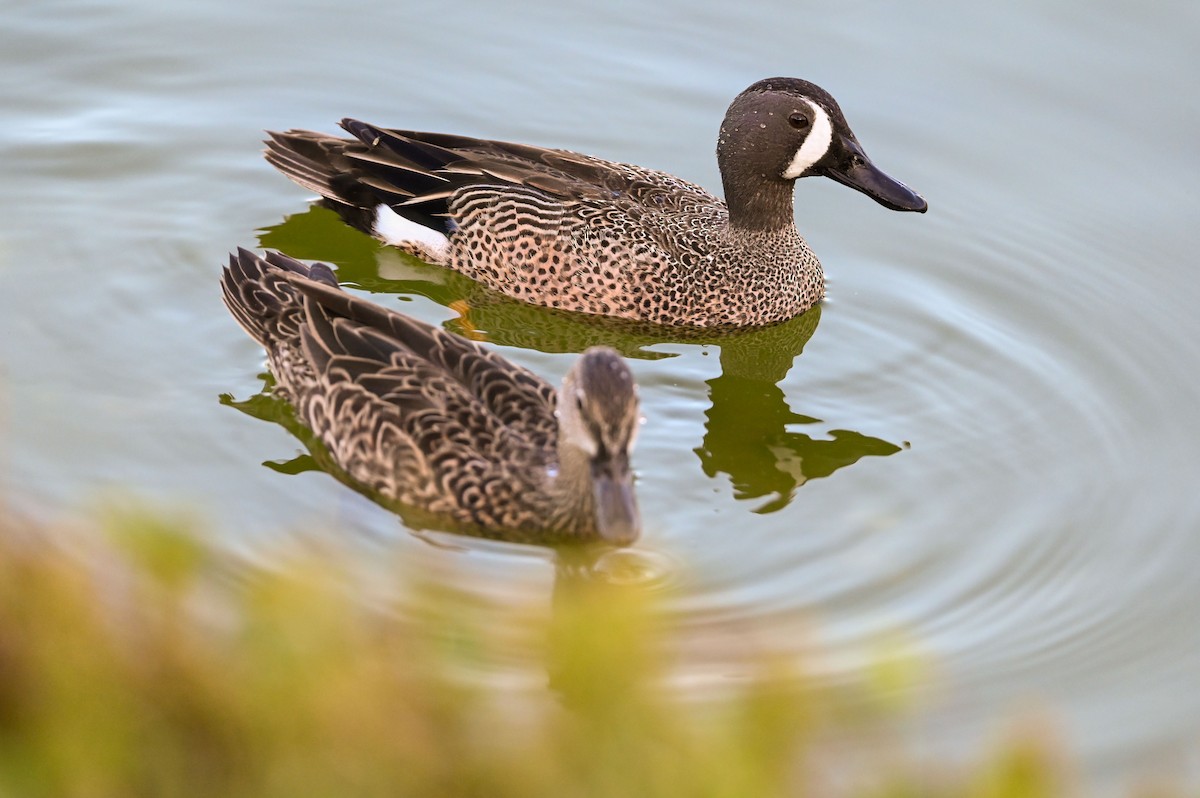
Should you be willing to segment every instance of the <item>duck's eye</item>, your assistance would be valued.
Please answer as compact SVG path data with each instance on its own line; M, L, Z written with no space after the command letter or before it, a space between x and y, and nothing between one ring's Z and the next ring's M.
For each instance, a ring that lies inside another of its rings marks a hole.
M788 118L789 125L798 130L806 129L810 123L809 119L803 114L799 112L793 112Z

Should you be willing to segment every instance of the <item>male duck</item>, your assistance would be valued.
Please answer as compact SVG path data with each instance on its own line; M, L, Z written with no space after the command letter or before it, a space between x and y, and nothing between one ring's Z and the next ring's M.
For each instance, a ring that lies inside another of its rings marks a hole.
M716 153L727 201L668 173L561 150L442 134L385 129L347 118L340 125L356 138L344 139L307 131L270 132L265 157L294 181L320 195L349 222L389 244L435 264L448 266L506 295L535 304L668 325L707 327L765 325L796 316L824 298L822 266L794 227L792 200L795 179L820 174L863 192L892 210L925 212L927 204L917 193L880 171L867 158L833 97L813 83L793 78L769 78L753 84L732 101L721 127Z
M387 500L445 518L464 530L549 543L594 540L625 546L639 537L640 523L629 460L640 421L635 383L625 362L611 349L591 348L573 365L558 393L550 384L480 345L350 295L339 288L331 269L321 263L309 266L277 252L261 258L241 248L230 259L221 281L226 305L243 328L266 349L278 391L328 450L332 459L350 477Z

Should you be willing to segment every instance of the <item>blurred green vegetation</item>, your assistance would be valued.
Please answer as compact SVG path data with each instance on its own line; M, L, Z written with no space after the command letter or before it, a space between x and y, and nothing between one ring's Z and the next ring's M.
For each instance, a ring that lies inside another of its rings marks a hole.
M799 664L764 654L758 672L700 700L671 682L671 628L655 593L589 572L587 552L561 555L550 605L515 612L543 666L532 685L515 687L479 668L501 635L474 607L426 575L395 571L410 592L403 606L365 597L352 557L300 540L256 566L210 546L195 525L147 512L102 512L80 526L47 528L0 515L0 796L256 796L830 796L959 796L1030 798L1063 794L1069 786L1051 737L1025 734L980 758L970 771L905 764L903 747L886 741L890 703L852 700L806 676ZM875 691L907 678L883 662Z

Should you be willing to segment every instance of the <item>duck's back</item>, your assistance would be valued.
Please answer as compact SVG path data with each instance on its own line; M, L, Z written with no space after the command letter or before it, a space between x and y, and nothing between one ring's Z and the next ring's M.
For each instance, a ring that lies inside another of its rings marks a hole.
M541 510L546 470L554 465L557 439L556 394L548 383L471 342L358 299L338 289L331 272L320 264L312 267L273 252L264 260L244 250L230 259L223 281L227 304L243 327L266 348L279 391L351 479L387 500L448 517L458 524L487 529L519 529L533 522Z

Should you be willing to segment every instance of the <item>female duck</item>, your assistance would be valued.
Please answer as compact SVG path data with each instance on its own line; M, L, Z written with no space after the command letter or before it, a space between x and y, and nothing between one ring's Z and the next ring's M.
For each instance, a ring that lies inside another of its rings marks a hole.
M292 180L317 193L348 221L385 242L430 262L452 268L510 297L551 307L669 325L709 327L762 325L782 321L806 310L825 296L822 267L794 226L792 203L794 180L821 174L865 193L892 210L924 212L928 206L920 196L870 163L832 96L812 83L792 78L771 78L754 83L733 101L720 128L717 156L727 201L668 173L565 151L451 135L386 129L348 118L340 123L355 139L344 139L306 131L268 134L266 158Z
M547 543L596 540L624 546L639 537L640 523L629 460L639 422L637 393L629 368L613 350L588 349L568 373L559 392L543 380L480 345L342 292L331 270L322 264L309 266L277 252L261 258L241 248L230 260L222 279L225 303L242 327L266 349L277 390L324 445L333 461L353 480L387 501L445 518L462 531Z

